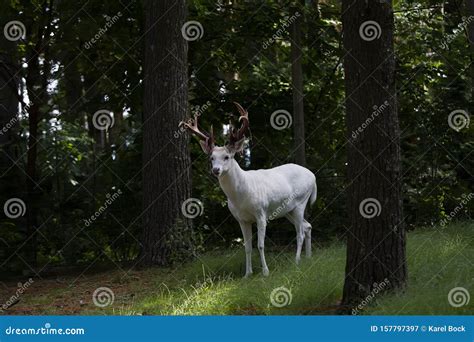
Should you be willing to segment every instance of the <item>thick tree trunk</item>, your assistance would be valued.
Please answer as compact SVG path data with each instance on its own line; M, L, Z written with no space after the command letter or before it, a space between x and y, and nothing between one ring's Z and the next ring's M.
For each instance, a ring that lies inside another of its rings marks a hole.
M474 0L466 0L466 6L468 14L469 21L468 30L468 37L470 45L471 57L471 64L470 68L471 76L471 104L474 100L474 46Z
M2 190L0 196L1 204L10 198L15 197L21 198L24 195L18 190L24 187L19 186L18 178L21 177L21 172L15 163L19 156L14 150L14 146L17 138L19 123L18 111L20 99L18 93L18 86L19 78L17 74L18 70L18 63L14 59L16 55L15 51L16 44L6 39L0 39L0 187Z
M472 49L474 49L474 19L473 21L471 17L474 17L474 1L470 0L466 0L466 6L468 11L469 21L470 22L468 28L469 39L471 46Z
M78 69L78 65L77 61L69 62L70 60L74 60L74 56L68 53L66 53L62 63L68 66L64 70L64 79L63 79L65 90L65 95L67 106L67 111L63 112L61 115L73 122L75 121L81 123L82 123L83 117L79 108L81 108L81 100L83 89L83 85L81 81L81 75Z
M142 240L141 263L145 265L165 265L170 263L170 256L178 245L185 248L183 240L177 241L171 236L179 235L177 231L189 228L189 221L184 218L181 212L182 203L190 196L190 163L188 147L188 138L174 139L173 132L178 128L178 123L187 116L187 41L182 37L181 29L186 19L186 0L145 0L145 51L143 151L143 220L144 230Z
M40 120L40 105L46 90L42 91L35 91L35 88L40 87L39 82L39 56L33 51L33 56L28 64L28 74L26 78L26 82L30 103L28 109L28 129L27 158L25 171L26 175L27 205L27 238L28 242L27 255L27 260L31 266L36 265L37 249L37 241L36 230L38 227L37 207L39 203L40 190L37 186L37 169L38 139L38 127Z
M27 56L28 65L26 77L25 76L27 90L30 103L28 109L28 116L29 130L26 168L27 209L26 213L27 219L27 238L28 244L26 249L28 262L30 267L36 266L37 256L37 241L38 217L38 207L41 202L41 189L38 183L38 176L37 161L39 137L39 126L42 113L40 109L42 105L47 104L48 92L47 93L48 79L50 76L51 62L49 56L49 40L47 40L53 28L53 0L43 2L43 10L41 18L46 22L38 24L38 30L35 34L30 36L31 42L35 40L35 45L30 47Z
M13 157L11 148L16 132L15 130L18 126L18 107L19 103L18 90L18 76L15 76L18 70L17 62L13 60L15 44L5 39L1 39L0 42L0 123L0 170L2 175L8 168L11 168L14 164L11 159Z
M347 239L347 257L345 283L343 294L343 306L347 308L357 304L370 293L377 284L384 283L384 289L393 288L403 288L407 280L407 272L405 252L405 231L403 223L402 213L399 129L395 81L395 63L393 43L393 30L394 22L392 5L388 2L371 2L343 0L343 18L345 57L344 64L345 72L347 124L350 140L348 151L349 211L351 226ZM367 29L367 25L371 25L372 30ZM367 119L372 120L363 126Z
M302 7L304 6L304 2L298 7L292 7L290 13L290 17L295 19L291 26L291 45L292 81L293 103L293 114L294 136L294 141L295 145L294 150L294 159L295 163L305 166L306 165L305 144L304 109L303 79L302 64L302 55L301 24L303 17Z
M27 258L31 266L36 265L37 249L37 242L36 229L38 228L37 213L37 207L39 195L39 190L37 187L37 155L39 112L39 107L36 103L31 106L28 114L29 116L29 131L27 157L26 171L27 205L27 237L29 241L29 247L27 250L28 255Z

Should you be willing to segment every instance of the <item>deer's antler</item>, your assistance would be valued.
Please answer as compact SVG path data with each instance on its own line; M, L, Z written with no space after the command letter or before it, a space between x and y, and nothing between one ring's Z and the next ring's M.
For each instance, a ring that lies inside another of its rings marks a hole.
M229 139L229 144L232 145L237 142L244 138L246 133L248 132L249 124L249 120L248 113L239 103L235 102L234 102L240 114L239 121L243 121L241 127L237 130L234 128L231 129Z
M183 127L192 133L196 137L200 140L205 142L201 144L208 154L213 151L214 145L214 137L212 125L211 127L210 134L205 133L198 128L198 115L194 115L194 119L189 119L187 122L183 121L179 122L179 127Z

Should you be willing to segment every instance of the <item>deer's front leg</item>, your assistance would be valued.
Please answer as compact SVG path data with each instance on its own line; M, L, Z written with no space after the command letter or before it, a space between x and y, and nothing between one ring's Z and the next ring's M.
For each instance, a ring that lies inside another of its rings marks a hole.
M239 222L242 232L244 240L245 251L246 257L246 269L245 278L249 277L253 272L252 271L252 259L251 261L252 255L252 226L250 223L244 222Z
M268 267L266 263L264 252L264 245L266 230L266 225L267 223L265 218L261 218L257 220L258 240L258 248L260 255L262 268L262 272L264 276L268 276L269 275L269 271Z

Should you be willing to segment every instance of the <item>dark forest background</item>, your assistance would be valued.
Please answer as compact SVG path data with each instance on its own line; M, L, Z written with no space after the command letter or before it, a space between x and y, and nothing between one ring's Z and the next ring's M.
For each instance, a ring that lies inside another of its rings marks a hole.
M0 127L9 127L0 134L0 205L12 198L21 198L26 204L26 214L17 218L0 216L0 271L29 273L54 267L135 261L140 254L143 230L142 219L143 84L145 44L144 35L144 9L140 1L116 1L2 0L1 26L12 20L21 20L26 30L24 37L15 41L0 38ZM474 112L474 50L467 37L474 32L468 0L424 1L394 1L395 29L396 77L401 137L404 217L408 230L423 226L436 226L445 219L474 188L473 129L468 127L458 131L450 127L447 116L455 110ZM188 4L188 20L198 21L203 27L202 37L188 43L188 86L189 114L199 111L203 127L213 125L220 144L224 141L222 124L237 116L232 101L241 102L250 113L251 127L250 153L239 162L246 169L267 168L294 161L294 128L277 130L271 126L271 113L283 109L293 113L291 32L285 25L296 9L284 1L214 1L194 0ZM340 0L312 0L299 5L301 37L304 103L305 159L307 167L317 175L319 198L311 213L314 242L324 243L345 237L349 224L347 210L346 173L348 134L345 120L344 55ZM170 256L171 263L208 250L240 244L241 232L225 204L226 199L215 178L210 175L208 162L196 142L180 130L176 121L176 130L170 138L178 144L190 142L191 157L192 197L202 200L204 213L193 220L192 231L181 230L177 239L193 239L193 249ZM294 228L283 219L269 224L268 235L273 243L269 249L287 245L294 237ZM93 124L93 114L100 110L110 111L114 124L106 130L98 130ZM460 220L469 218L472 201L455 216ZM99 211L100 215L91 222L90 217ZM105 205L112 196L112 204Z

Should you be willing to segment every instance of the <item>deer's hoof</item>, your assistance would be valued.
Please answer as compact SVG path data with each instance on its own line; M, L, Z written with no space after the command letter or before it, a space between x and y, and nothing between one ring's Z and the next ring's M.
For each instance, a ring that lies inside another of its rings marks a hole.
M263 276L267 277L268 275L269 277L269 270L267 267L265 270L264 268L262 272Z
M246 279L250 277L253 273L254 272L247 272L244 276L243 278Z

